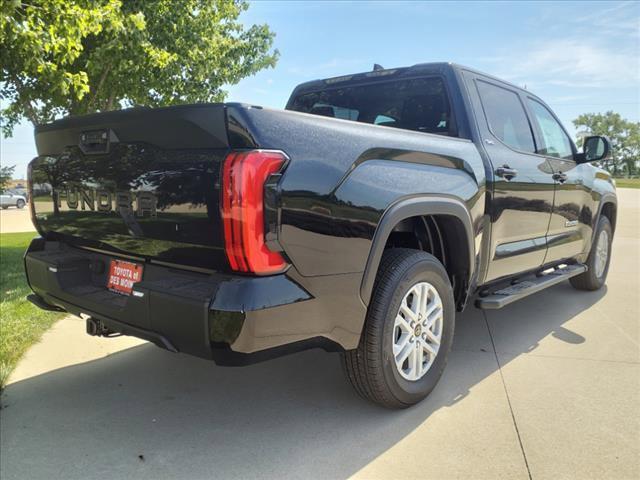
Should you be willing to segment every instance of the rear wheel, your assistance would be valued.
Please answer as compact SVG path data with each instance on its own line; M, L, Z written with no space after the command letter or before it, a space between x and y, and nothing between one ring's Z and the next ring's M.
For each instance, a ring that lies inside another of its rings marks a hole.
M25 205L25 201L21 199L18 199L16 203L16 207L19 209L22 209Z
M434 256L421 251L406 249L391 249L384 254L379 270L365 325L358 348L344 353L343 362L347 376L358 393L365 398L388 408L405 408L417 403L428 395L436 385L443 371L452 344L455 320L455 311L453 293L447 273L441 263Z
M586 264L589 270L569 280L573 287L580 290L592 291L600 289L605 283L609 268L611 253L611 247L613 236L611 225L609 219L605 216L601 216L598 222L597 229Z

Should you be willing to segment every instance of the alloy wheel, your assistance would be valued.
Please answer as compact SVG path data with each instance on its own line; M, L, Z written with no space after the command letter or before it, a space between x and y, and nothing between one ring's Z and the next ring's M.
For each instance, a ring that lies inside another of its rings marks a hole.
M411 287L404 297L395 318L393 330L393 355L398 373L407 380L416 381L422 378L430 369L439 351L442 337L444 316L442 301L436 289L430 283L420 282Z
M609 252L609 236L607 230L602 230L599 235L596 247L595 258L594 267L595 265L595 273L596 277L601 278L605 270L607 263Z

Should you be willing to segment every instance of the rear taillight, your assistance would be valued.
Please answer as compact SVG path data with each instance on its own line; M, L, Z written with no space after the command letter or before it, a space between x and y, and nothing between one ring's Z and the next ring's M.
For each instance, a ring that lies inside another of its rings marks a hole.
M231 152L225 159L222 176L222 214L224 227L225 249L231 268L236 271L264 275L283 271L287 264L280 253L269 250L265 242L264 187L269 176L279 171L287 159L282 152L275 151L253 150L254 151Z

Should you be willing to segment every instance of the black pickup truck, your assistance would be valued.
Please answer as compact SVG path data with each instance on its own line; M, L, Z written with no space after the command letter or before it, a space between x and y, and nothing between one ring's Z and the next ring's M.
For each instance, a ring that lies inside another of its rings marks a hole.
M90 335L126 334L146 339L168 350L210 359L221 365L241 365L315 347L341 352L348 379L362 396L387 407L402 408L419 402L433 389L441 375L452 344L456 313L472 302L480 309L496 309L567 279L579 290L600 289L607 276L617 208L614 183L608 173L591 164L607 157L611 146L605 137L587 137L580 153L550 108L531 92L465 67L447 63L429 63L406 68L384 69L310 82L296 87L284 111L237 103L189 105L155 109L137 108L62 119L35 129L38 156L29 165L30 184L48 187L29 204L39 236L32 242L25 256L26 274L33 292L28 299L43 309L66 311L84 318Z

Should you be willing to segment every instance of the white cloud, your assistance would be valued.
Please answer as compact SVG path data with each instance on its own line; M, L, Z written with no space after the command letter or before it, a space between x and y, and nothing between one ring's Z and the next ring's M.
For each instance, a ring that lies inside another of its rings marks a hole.
M488 63L495 65L502 70L500 75L518 84L548 84L575 88L592 87L625 87L640 85L640 51L637 43L633 42L606 47L603 42L598 42L593 38L578 39L572 38L557 38L517 49L517 53L512 52L501 56L483 59Z
M612 3L608 5L586 3L581 11L559 23L549 14L558 15L555 10L547 11L545 15L531 20L531 25L545 40L517 41L487 57L478 59L518 85L526 83L528 87L545 85L570 88L613 88L638 87L640 83L640 2Z
M616 37L625 36L638 38L640 30L640 6L636 1L614 4L609 8L602 10L596 10L574 17L571 22L581 27L587 33Z

